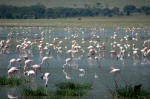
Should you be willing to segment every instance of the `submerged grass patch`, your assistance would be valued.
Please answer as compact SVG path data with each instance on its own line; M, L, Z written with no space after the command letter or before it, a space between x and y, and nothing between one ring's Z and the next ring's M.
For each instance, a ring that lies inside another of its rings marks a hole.
M0 85L6 85L11 86L15 86L19 85L23 82L25 82L25 79L21 78L12 78L4 77L0 77Z
M86 91L80 90L76 90L68 89L64 89L62 90L58 90L56 91L56 95L65 96L82 96L86 94Z
M83 89L91 89L91 84L76 84L72 82L65 82L55 85L60 89L68 89L77 90L80 89L78 90Z
M87 90L91 89L91 84L76 84L72 82L63 82L65 83L61 83L56 85L58 88L57 92L56 90L56 95L61 96L72 96L73 97L78 96L82 96L86 94L87 92Z
M43 88L39 87L37 89L33 89L30 87L24 87L22 92L22 96L50 96L50 92Z
M116 88L114 92L113 91L113 96L117 96L117 97L121 98L125 97L123 98L138 98L136 99L140 98L141 99L141 97L144 99L144 98L148 98L149 97L150 99L150 91L147 90L143 88L140 88L136 90L135 87L136 86L128 85L124 87L122 87Z

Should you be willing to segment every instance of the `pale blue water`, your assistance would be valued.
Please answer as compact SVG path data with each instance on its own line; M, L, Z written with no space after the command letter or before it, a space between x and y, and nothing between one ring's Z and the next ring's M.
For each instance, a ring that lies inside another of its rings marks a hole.
M42 72L49 72L52 74L49 80L48 85L49 89L55 90L55 84L66 81L72 81L80 83L87 83L87 82L92 84L93 89L88 92L83 98L86 99L110 99L111 95L108 90L109 89L114 87L113 75L109 73L110 67L114 66L113 67L121 69L121 75L118 76L117 80L120 85L125 85L125 83L136 85L137 84L142 84L146 88L150 88L150 60L150 54L144 61L141 56L140 51L138 52L139 58L133 60L132 53L130 57L126 55L123 61L115 59L117 57L112 58L109 53L110 49L110 43L114 41L109 38L114 35L114 31L117 35L117 39L115 41L121 42L119 40L128 34L129 38L128 42L131 44L135 43L137 47L141 49L144 40L150 39L150 28L137 28L133 31L132 31L125 32L126 28L105 28L103 31L103 28L69 28L65 31L64 28L42 27L0 27L0 40L6 40L10 31L13 35L13 44L10 49L8 53L0 54L0 69L1 75L7 75L7 70L10 59L19 57L23 60L22 55L17 52L15 46L19 44L16 40L16 35L18 38L18 40L22 40L23 38L28 37L32 42L35 34L39 34L37 38L44 37L44 43L53 43L53 38L58 36L59 40L55 43L57 44L61 40L64 42L62 46L63 50L62 54L57 54L56 51L52 50L49 55L54 57L49 61L48 69L45 69L44 65L42 65ZM65 59L70 57L70 55L66 54L65 45L70 49L71 47L71 40L76 40L79 45L83 46L85 53L81 59L77 60L73 59L72 66L85 69L85 76L81 77L78 75L82 73L78 69L68 68L66 70L67 74L71 77L71 80L66 80L62 68L63 64L65 64ZM96 40L100 44L105 41L106 45L106 50L104 59L101 55L96 54L99 59L97 63L93 58L91 60L86 57L87 51L87 47L91 44L87 41ZM17 94L19 98L22 98L19 92L22 86L12 88L1 86L0 89L0 93L1 99L7 99L7 94L10 93ZM32 54L29 54L29 59L32 59L33 61L31 65L35 64L39 64L44 56L49 56L44 54L43 57L39 55L39 51L33 47ZM33 83L30 85L34 87L40 86L44 87L44 81L40 79L40 74L38 73L37 77ZM131 38L136 37L140 40L136 41L132 41ZM83 37L85 40L85 44L81 44L81 40ZM96 36L94 37L90 36L94 33ZM73 35L78 37L73 39ZM65 37L70 38L67 40L65 40ZM41 32L44 32L43 36L42 37ZM141 64L143 60L145 64ZM22 68L24 64L22 61ZM94 77L96 73L97 77ZM135 35L137 32L138 36ZM99 38L95 37L99 36Z

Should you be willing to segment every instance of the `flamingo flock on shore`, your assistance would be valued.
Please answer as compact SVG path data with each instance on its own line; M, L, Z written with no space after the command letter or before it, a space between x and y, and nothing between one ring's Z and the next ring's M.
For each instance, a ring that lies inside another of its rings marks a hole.
M61 59L61 56L65 55L67 57L66 58L63 65L62 66L62 70L64 74L66 79L70 80L71 78L67 72L66 73L66 68L71 68L76 69L82 74L78 75L81 77L85 76L86 72L87 71L83 68L78 67L78 63L81 59L86 57L88 61L87 65L88 64L92 64L91 60L98 64L101 60L106 58L105 57L106 53L109 53L110 57L111 57L117 60L116 61L120 60L123 64L126 62L124 62L126 58L131 57L135 60L139 58L140 58L140 54L142 57L141 61L142 60L141 64L147 63L146 62L150 55L150 38L146 39L147 40L142 41L142 44L140 48L137 47L137 42L141 39L138 37L138 33L133 34L136 28L127 28L126 31L127 34L123 37L122 38L118 38L117 39L118 35L115 31L114 34L110 37L111 41L109 45L106 40L98 41L101 40L100 36L93 32L90 35L90 39L86 41L84 37L80 37L80 33L76 33L71 35L71 37L67 37L72 33L70 33L71 29L68 27L63 29L69 34L65 36L63 41L61 38L57 37L52 38L49 36L49 39L53 40L50 42L46 41L47 39L47 35L52 35L52 29L49 33L49 34L45 32L41 32L41 34L34 34L33 38L31 39L28 37L29 33L23 32L24 37L23 38L19 38L17 34L15 38L14 37L12 32L8 33L8 36L6 40L1 40L0 43L0 54L7 54L11 53L11 49L15 46L15 50L16 49L14 53L18 53L19 54L17 58L14 58L10 59L8 67L8 75L9 77L19 71L23 71L23 74L26 76L37 75L38 70L40 74L42 79L45 80L45 85L47 88L49 78L51 75L51 73L47 72L51 64L49 64L50 60L52 63L53 56L55 53L57 57ZM36 51L41 61L40 63L33 64L34 62L34 51ZM114 73L114 75L120 73L120 69L116 69L114 67L110 69L110 73ZM87 33L83 31L82 30L81 34L84 35ZM45 73L43 72L43 68L47 68L46 69ZM132 37L129 36L130 31L132 33ZM95 78L98 78L98 76L95 72ZM103 27L100 31L104 31ZM77 38L81 38L80 42ZM132 43L129 42L130 38ZM80 32L80 29L77 30ZM33 59L29 58L33 57ZM23 65L24 63L24 67L22 67ZM16 45L13 44L15 43ZM70 44L65 44L68 43ZM115 80L115 75L114 78Z

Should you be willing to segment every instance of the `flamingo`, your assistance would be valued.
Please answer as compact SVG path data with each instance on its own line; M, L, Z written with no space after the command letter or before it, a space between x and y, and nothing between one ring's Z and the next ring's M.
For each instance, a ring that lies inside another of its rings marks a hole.
M136 48L136 45L134 43L132 48L133 50L133 57L136 58L136 56L139 57L138 54L138 50L140 49Z
M66 62L63 66L64 69L67 64L70 68L71 64L72 58L68 58L65 60Z
M11 99L17 99L18 97L16 95L9 93L8 94L8 98Z
M37 70L40 71L40 72L42 75L41 66L37 64L33 65L30 67L34 69L37 71Z
M117 69L113 67L111 67L110 73L113 73L114 75L114 79L116 79L116 75L119 74L120 74L120 69Z
M19 69L16 68L18 67L11 67L8 71L8 76L12 75L10 74L15 74Z
M119 74L120 74L120 69L119 69L112 67L111 68L110 73L113 73L114 75L114 80L116 88L118 87L118 85L116 81L116 75Z
M43 65L41 64L45 63L45 66L47 70L47 65L49 65L48 60L52 58L53 57L48 57L46 56L42 58L42 62L39 64Z
M112 57L113 54L114 56L118 53L114 50L111 50L110 52Z
M68 80L72 79L71 78L67 73L65 70L66 69L63 69L64 75L65 73L65 78Z
M23 61L19 58L18 57L16 61L19 63L19 70L21 73L21 61Z
M27 57L29 56L25 55L23 56L24 60L27 60L29 58Z
M85 69L80 68L79 71L83 73L81 73L78 75L81 77L83 77L85 74Z
M120 69L117 69L113 67L111 67L111 69L110 73L112 73L116 74L120 73Z
M33 60L27 59L25 62L24 70L25 72L27 68L32 61Z
M48 81L51 74L47 72L48 73L42 74L41 78L46 81L45 84L46 87L48 87Z
M29 77L30 80L31 78L31 77L35 75L35 71L33 70L27 70L29 71L25 71L24 74L24 75ZM34 80L34 79L33 78L33 80Z
M47 61L49 61L47 60L51 58L52 57L48 57L46 56L42 58L42 62L39 64L42 64Z
M15 64L16 63L16 59L14 58L12 58L9 63L8 68L13 64Z
M34 70L28 70L30 71L25 71L25 73L24 74L28 76L35 75L35 74Z

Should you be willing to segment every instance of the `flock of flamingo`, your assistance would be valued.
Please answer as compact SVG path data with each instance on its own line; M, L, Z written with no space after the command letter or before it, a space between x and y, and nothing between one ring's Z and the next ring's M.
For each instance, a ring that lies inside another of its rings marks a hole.
M78 36L81 35L78 33L71 34L71 30L71 28L67 27L63 30L69 35L70 33L72 37L69 37L65 36L63 39L58 37L51 38L53 37L46 38L47 36L52 34L52 30L48 30L51 32L41 32L40 34L36 33L35 32L33 37L29 37L29 32L23 32L19 34L25 35L23 37L19 37L16 33L15 37L13 32L8 33L7 39L3 40L0 41L0 54L8 54L13 51L19 54L17 58L12 58L8 63L8 77L12 77L12 75L14 75L18 72L22 73L25 75L23 76L28 76L37 75L38 71L40 74L42 79L45 80L45 84L46 88L48 85L48 81L51 74L51 73L47 72L47 68L51 65L49 62L53 58L53 54L55 53L60 56L62 55L66 55L67 56L65 60L63 65L61 67L66 79L71 79L71 78L67 73L65 68L69 68L78 69L80 73L81 72L80 76L83 77L85 74L85 69L73 65L73 61L78 61L85 57L89 60L93 60L94 62L98 62L102 59L105 59L105 53L109 53L110 57L115 58L116 58L116 61L121 60L124 64L124 59L131 57L134 59L138 59L141 54L142 58L142 63L144 64L149 57L150 53L150 39L149 37L146 39L142 41L142 45L138 49L137 45L138 41L142 39L138 37L138 33L133 32L137 29L135 28L125 28L127 33L124 37L120 38L119 38L117 33L115 31L113 34L110 38L112 42L109 44L105 44L107 43L106 39L101 41L101 37L95 33L91 31L90 38L86 40L86 38ZM34 57L33 53L35 49L39 55L41 59L41 62L36 64L31 64L34 60L29 57L33 56ZM120 69L112 67L111 66L110 73L114 73L114 75L118 74L120 71ZM83 32L79 32L82 34L86 34L86 32L82 31ZM46 72L43 72L43 68L46 68ZM99 30L104 31L104 27ZM132 37L130 39L130 33L132 33ZM95 75L95 78L98 78L98 75ZM11 49L15 46L15 50ZM77 39L81 37L81 40ZM80 31L80 28L77 30ZM50 39L51 41L47 40Z

